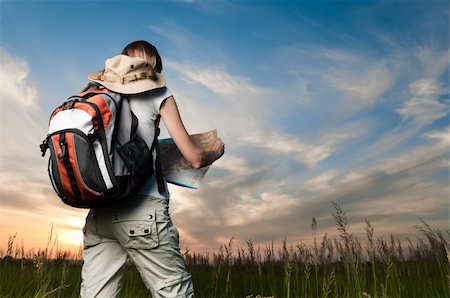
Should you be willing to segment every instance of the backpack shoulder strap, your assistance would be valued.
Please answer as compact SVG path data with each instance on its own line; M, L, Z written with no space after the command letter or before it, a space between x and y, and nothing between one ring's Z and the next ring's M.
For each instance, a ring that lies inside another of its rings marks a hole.
M81 93L92 90L96 90L101 88L104 87L100 84L95 82L89 82L84 88L81 92Z
M160 130L159 125L161 116L158 114L155 120L155 135L154 140L152 146L152 150L154 146L156 150L155 165L155 173L157 182L158 190L160 194L166 191L165 183L164 182L161 163L160 159L159 144L158 137L160 133Z
M152 153L154 148L156 150L155 163L155 176L157 183L159 193L161 194L166 191L165 183L164 182L162 169L161 162L159 156L159 146L158 137L160 133L159 125L161 116L158 114L154 122L155 128L155 133L153 141L150 150ZM129 107L129 98L125 95L120 95L121 99L118 106L116 127L119 127L121 118L120 116L123 110L124 103ZM135 135L137 132L138 123L138 119L131 110L131 132L130 130L131 135ZM120 141L118 139L117 135L119 128L114 130L113 141L120 145Z

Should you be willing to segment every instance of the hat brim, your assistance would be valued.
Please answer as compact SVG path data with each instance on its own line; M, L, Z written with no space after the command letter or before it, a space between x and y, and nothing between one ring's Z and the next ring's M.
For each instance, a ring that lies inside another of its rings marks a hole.
M105 70L101 70L88 75L88 79L91 81L96 82L102 85L108 89L115 92L123 94L136 94L141 93L155 89L161 88L165 86L165 79L163 75L159 73L155 73L153 78L142 79L130 82L123 84L116 82L112 82L104 81L100 79Z

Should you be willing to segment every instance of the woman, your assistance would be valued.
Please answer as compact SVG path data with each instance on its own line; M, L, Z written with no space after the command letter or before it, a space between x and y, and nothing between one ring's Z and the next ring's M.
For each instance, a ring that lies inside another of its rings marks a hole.
M84 240L81 297L115 297L119 295L122 286L123 266L128 256L133 260L146 286L151 292L153 297L192 297L194 293L191 277L187 272L179 247L179 234L172 222L168 211L169 195L165 181L162 189L158 185L157 178L153 175L139 191L137 197L124 204L89 211L84 229ZM90 76L89 78L116 92L127 90L131 109L139 120L138 135L143 138L150 149L156 132L155 124L161 116L169 133L182 154L193 167L197 168L210 165L224 154L224 143L219 139L215 142L210 151L203 151L192 142L181 120L176 103L161 74L162 64L160 56L154 46L145 41L136 41L125 47L121 55L108 59L102 76ZM151 76L141 75L125 86L127 74L107 69L109 60L111 68L120 66L121 70L129 68L136 72L135 65L143 65L142 61L154 71ZM144 89L132 88L145 80L153 80L151 85L159 87L150 91L148 86ZM115 76L123 76L120 80L108 79L108 73Z

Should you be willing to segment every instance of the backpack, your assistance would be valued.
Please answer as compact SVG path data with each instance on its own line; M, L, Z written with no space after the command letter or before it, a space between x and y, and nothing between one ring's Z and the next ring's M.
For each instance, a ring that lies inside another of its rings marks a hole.
M161 173L159 160L156 155L155 168L152 153L154 148L158 149L159 115L155 124L155 136L150 149L143 139L137 135L138 119L131 110L128 97L111 91L96 84L90 83L83 92L69 98L62 104L54 110L50 117L48 135L40 146L43 157L48 148L50 153L48 165L48 172L52 186L63 202L73 207L86 208L96 208L108 206L122 202L134 196L147 179L156 172L159 192L165 191Z

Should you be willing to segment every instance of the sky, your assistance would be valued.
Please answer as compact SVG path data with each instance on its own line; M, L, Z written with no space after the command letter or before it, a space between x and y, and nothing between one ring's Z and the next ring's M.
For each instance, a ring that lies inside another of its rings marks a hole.
M5 254L9 235L17 235L15 241L27 250L47 247L50 234L57 237L58 248L79 250L86 211L64 205L53 191L47 173L47 158L41 158L38 146L46 136L48 119L52 110L68 97L80 91L87 82L86 75L103 68L105 60L121 52L122 48L134 40L145 39L157 47L163 59L163 73L179 107L186 128L190 134L216 129L226 146L226 154L212 165L198 191L171 185L170 213L181 234L181 247L196 251L214 251L233 237L236 245L245 245L247 239L262 246L271 242L308 243L317 235L337 235L332 216L335 201L347 215L351 232L364 241L364 220L370 221L377 237L388 237L392 234L402 241L421 235L415 227L423 219L435 229L449 229L449 144L449 1L84 1L10 1L0 0L0 101L1 105L0 126L0 255ZM317 230L310 229L313 216L317 221ZM169 136L163 125L161 138Z

